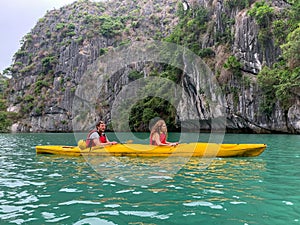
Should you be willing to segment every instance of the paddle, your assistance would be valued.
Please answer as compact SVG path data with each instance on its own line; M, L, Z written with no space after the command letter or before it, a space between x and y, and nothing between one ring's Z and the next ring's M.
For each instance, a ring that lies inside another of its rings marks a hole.
M83 150L89 147L91 149L88 151L91 151L92 147L91 146L87 146L86 143L86 141L84 140L79 140L78 143L78 147L82 150ZM118 143L121 144L132 144L133 142L133 140L127 140L127 141L123 143ZM103 147L102 145L101 147Z
M123 144L132 144L133 142L133 140L128 140L124 143L120 143Z

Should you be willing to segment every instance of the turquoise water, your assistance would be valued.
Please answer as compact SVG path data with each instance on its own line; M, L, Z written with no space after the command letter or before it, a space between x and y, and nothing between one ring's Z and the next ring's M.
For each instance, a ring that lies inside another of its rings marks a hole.
M159 174L151 178L158 181L152 185L142 185L136 186L119 182L124 176L125 167L131 164L132 173L126 174L127 178L131 176L143 183L144 175L142 171L134 169L139 165L153 165L161 159L123 158L116 162L114 169L118 169L120 176L113 179L95 171L89 162L83 157L72 157L45 155L36 155L34 145L74 145L76 142L73 134L0 134L1 147L0 152L0 224L105 224L110 225L121 224L198 224L246 225L259 224L300 224L300 135L257 135L229 134L225 136L225 143L265 143L269 146L262 155L252 158L217 158L210 160L208 167L203 167L203 159L192 158L174 174L167 174L164 169L157 169ZM103 170L109 171L112 165L101 161ZM138 134L137 139L147 142L145 134ZM168 166L178 166L179 160L170 161ZM204 141L208 138L208 134L200 134ZM176 139L179 135L171 134L169 139ZM126 140L128 134L120 134ZM184 137L192 136L196 134L189 134ZM111 141L115 138L110 136Z

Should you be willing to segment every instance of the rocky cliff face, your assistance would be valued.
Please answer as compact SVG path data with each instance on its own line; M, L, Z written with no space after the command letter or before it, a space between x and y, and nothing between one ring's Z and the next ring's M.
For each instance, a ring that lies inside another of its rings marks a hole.
M145 43L151 40L161 40L173 32L179 20L177 13L180 2L173 0L152 0L148 1L111 1L96 3L85 1L80 1L57 10L53 10L47 13L24 39L22 48L15 54L14 63L11 68L12 74L9 97L10 106L7 110L17 112L22 115L12 128L13 131L22 132L67 132L73 130L74 119L79 117L73 107L77 109L86 103L77 100L82 97L94 98L93 93L78 92L78 88L84 82L91 82L93 89L95 84L101 87L100 94L93 103L98 105L93 108L93 112L85 112L91 120L87 125L78 122L78 128L86 127L100 117L110 122L115 101L119 98L123 87L130 84L132 71L136 71L146 78L155 70L160 71L161 65L153 59L152 64L142 58L135 62L121 64L117 66L110 62L104 64L101 60L114 52L118 46L127 46L134 42ZM186 69L192 61L184 54L180 55L181 59L180 69L184 71L181 79L177 84L185 91L176 107L181 122L187 121L200 120L201 129L210 129L212 119L226 117L227 130L235 132L255 132L259 133L270 132L300 133L300 102L298 94L292 107L285 113L278 104L270 115L264 115L260 109L260 91L257 85L256 76L264 64L272 65L280 54L280 49L271 41L262 47L258 40L259 32L259 27L251 17L247 14L247 10L254 1L247 1L249 5L238 5L230 8L230 1L216 1L191 0L183 2L189 7L185 9L202 6L208 10L210 19L206 31L200 36L198 41L203 49L208 47L214 50L215 57L204 61L211 69L205 68L205 74L210 76L205 82L199 74L203 74L203 68ZM223 67L225 61L231 54L241 62L241 76L237 76ZM222 44L217 37L224 37L229 33L231 37L232 46ZM273 5L278 11L287 6L284 1L273 1ZM215 105L211 103L209 108L208 100L214 99ZM91 80L82 80L88 74ZM106 71L106 67L115 68L110 71ZM104 65L95 67L96 62ZM78 102L74 103L74 97ZM218 86L218 90L213 86Z

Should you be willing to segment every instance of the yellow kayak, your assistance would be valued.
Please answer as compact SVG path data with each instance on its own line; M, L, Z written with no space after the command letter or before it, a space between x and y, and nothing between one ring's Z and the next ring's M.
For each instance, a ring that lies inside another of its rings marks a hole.
M41 146L36 146L36 154L55 154L75 156L95 155L100 156L120 156L143 157L167 157L171 156L194 157L251 157L260 155L266 148L266 144L225 144L203 143L189 143L187 144L180 144L176 146L158 146L139 144L119 144L102 147L95 147L82 149L77 146L53 146L49 145Z

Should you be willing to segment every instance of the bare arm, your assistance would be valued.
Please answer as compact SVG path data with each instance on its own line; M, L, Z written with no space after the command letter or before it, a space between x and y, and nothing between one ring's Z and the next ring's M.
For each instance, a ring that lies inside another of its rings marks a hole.
M94 144L97 146L104 146L117 144L117 142L110 142L107 138L107 142L106 143L102 143L98 140L100 139L93 139Z
M161 144L160 138L158 133L154 133L152 139L153 140L155 141L158 146L174 146L178 145L178 142L173 143L171 142L167 142L166 140L166 144L162 143Z
M165 142L170 146L175 146L179 144L178 142Z
M118 144L118 142L114 141L109 141L108 137L107 140L106 138L107 142L106 144L111 145Z
M168 144L161 143L160 138L158 133L154 133L152 137L152 140L156 142L155 143L159 146L168 146Z

